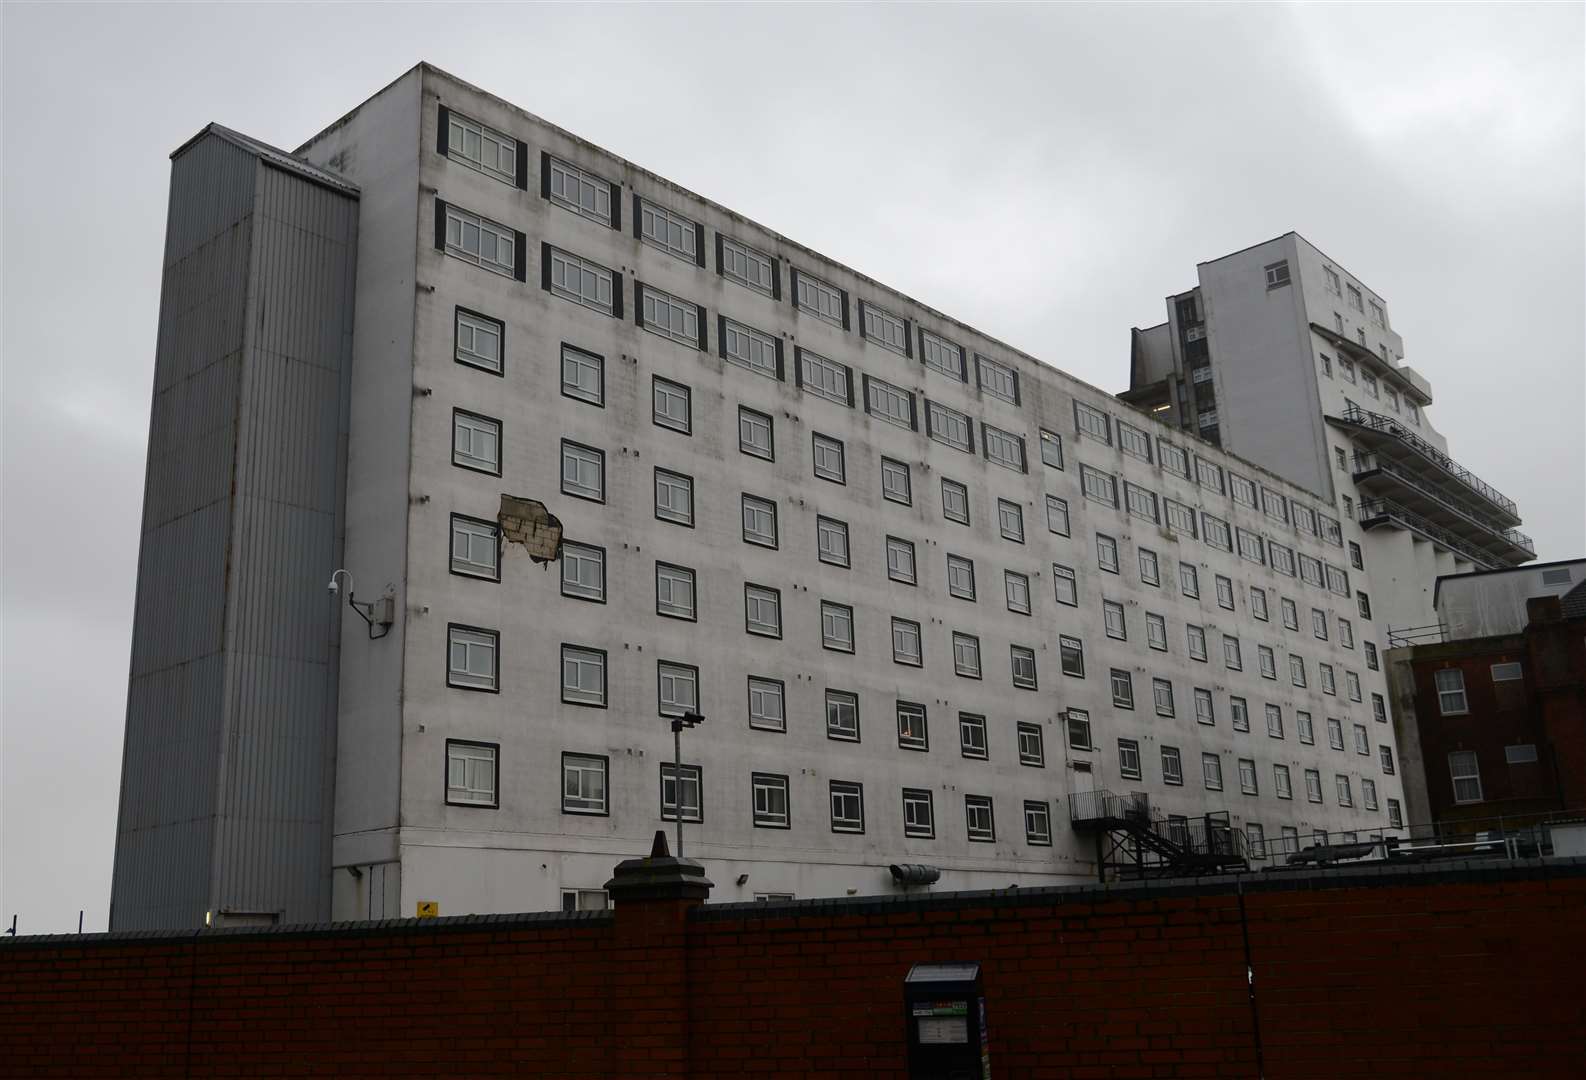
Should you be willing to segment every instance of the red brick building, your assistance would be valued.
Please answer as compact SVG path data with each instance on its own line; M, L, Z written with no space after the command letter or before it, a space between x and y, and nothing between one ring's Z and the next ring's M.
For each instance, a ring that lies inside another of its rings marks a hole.
M1390 650L1386 656L1401 758L1408 825L1467 826L1476 832L1526 824L1563 811L1586 810L1586 581L1562 596L1534 596L1525 600L1524 625L1517 632L1415 645Z

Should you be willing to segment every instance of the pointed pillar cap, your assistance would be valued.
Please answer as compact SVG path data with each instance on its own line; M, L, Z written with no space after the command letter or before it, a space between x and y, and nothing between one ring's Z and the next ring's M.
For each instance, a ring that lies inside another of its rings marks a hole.
M624 903L654 900L692 900L703 903L713 887L713 882L706 878L701 864L692 860L676 858L670 854L664 830L657 830L649 856L626 860L619 864L605 887L612 901L620 909Z

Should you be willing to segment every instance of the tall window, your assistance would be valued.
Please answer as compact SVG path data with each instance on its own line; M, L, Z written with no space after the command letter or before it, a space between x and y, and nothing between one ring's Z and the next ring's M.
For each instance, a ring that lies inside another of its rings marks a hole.
M1024 805L1024 813L1027 843L1033 846L1050 846L1052 840L1050 807L1043 801L1025 800Z
M660 615L691 620L696 618L695 597L695 574L692 569L665 563L656 562L656 612Z
M500 451L502 430L500 421L458 409L453 411L453 465L500 476L502 472Z
M562 809L564 813L603 815L608 814L607 790L608 760L603 756L564 753L562 757L563 769L563 786Z
M1038 689L1035 655L1033 648L1013 644L1010 648L1013 684L1016 688L1034 690Z
M829 739L856 742L860 741L860 721L858 697L854 693L827 689L824 699L827 735Z
M747 543L774 548L778 547L777 507L774 502L744 493L742 497L742 511L743 539Z
M929 747L926 709L924 705L899 701L896 707L899 747L907 749L926 751Z
M972 561L961 556L947 554L947 569L949 593L955 597L972 601L975 600L974 566Z
M1483 801L1483 796L1477 755L1470 751L1457 751L1449 754L1449 765L1454 794L1455 803L1470 803Z
M966 758L979 759L986 759L988 755L988 748L986 719L983 715L960 712L959 717L961 755Z
M684 822L699 822L703 821L702 802L702 771L700 766L662 762L660 766L661 800L661 816L663 820L676 821L678 814L680 802Z
M1220 759L1215 753L1203 753L1202 758L1204 787L1208 790L1219 791L1223 789L1222 769Z
M751 675L748 679L748 699L749 725L753 728L780 732L786 730L785 709L785 688L783 682Z
M790 828L789 785L787 775L752 773L752 819L754 827L784 829Z
M447 782L446 804L454 805L494 808L499 807L499 792L497 783L499 748L497 744L448 739L446 745Z
M817 516L817 548L819 561L847 568L850 564L849 540L847 523L823 516Z
M1044 767L1044 736L1040 725L1020 721L1017 725L1018 751L1020 764L1035 767Z
M854 653L854 639L853 610L851 606L823 600L821 606L822 643L824 648L831 650L850 653Z
M912 496L910 474L908 465L890 458L882 457L881 464L882 494L885 499L905 505L912 505Z
M655 518L683 525L693 526L693 482L691 477L656 467L654 471L655 499Z
M1078 602L1076 577L1074 569L1058 564L1053 564L1052 569L1053 574L1055 598L1058 603L1068 606L1077 606Z
M652 381L652 418L655 425L678 431L687 434L691 434L691 391L689 387L654 375Z
M841 484L846 484L844 446L839 440L817 433L812 433L813 472L814 476Z
M744 454L768 460L774 460L774 438L773 417L740 405L739 410L739 428L740 450Z
M1441 715L1460 715L1468 713L1468 701L1465 688L1462 670L1455 668L1438 670L1434 676Z
M998 499L998 513L1001 535L1006 539L1022 544L1025 540L1022 507L1018 504L1005 499Z
M829 786L831 831L839 833L853 833L860 834L865 832L862 784L856 782L832 780Z
M943 477L941 484L941 495L944 519L966 525L970 523L967 492L965 485Z
M893 617L891 621L894 661L908 666L921 666L923 662L920 624L915 621Z
M904 819L904 832L906 837L930 839L934 837L933 793L929 790L904 788L902 792Z
M988 796L966 795L965 802L968 839L973 842L994 842L995 834L992 798Z
M917 582L915 547L912 542L889 536L886 540L887 571L889 579L911 585Z

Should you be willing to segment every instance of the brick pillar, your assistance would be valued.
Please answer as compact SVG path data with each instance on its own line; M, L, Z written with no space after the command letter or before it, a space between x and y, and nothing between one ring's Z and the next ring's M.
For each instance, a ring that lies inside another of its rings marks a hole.
M682 1076L688 1074L690 984L688 970L687 913L704 902L713 886L699 863L670 856L664 832L658 830L650 856L620 862L606 888L615 908L615 945L611 1024L614 1076Z

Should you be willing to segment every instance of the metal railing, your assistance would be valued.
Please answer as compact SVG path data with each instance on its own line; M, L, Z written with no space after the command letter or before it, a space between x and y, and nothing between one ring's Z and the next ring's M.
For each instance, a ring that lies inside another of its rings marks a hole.
M1071 823L1135 820L1150 821L1149 795L1143 792L1133 792L1120 795L1109 791L1096 790L1070 793L1068 797Z
M1396 420L1364 409L1351 402L1346 405L1343 414L1344 420L1394 437L1482 497L1505 510L1512 516L1518 518L1517 505L1429 442Z
M1466 505L1453 501L1441 492L1430 489L1411 471L1374 453L1355 452L1353 477L1358 483L1366 473L1375 471L1385 473L1425 496L1436 501L1445 508L1479 528L1501 537L1507 542L1535 557L1535 549L1531 538L1515 529L1506 527Z
M1069 793L1070 824L1124 830L1136 838L1166 865L1187 869L1221 866L1247 858L1248 840L1243 831L1233 826L1227 811L1220 811L1194 816L1164 816L1153 811L1146 792L1115 793L1100 790Z
M1252 861L1299 867L1343 862L1398 861L1444 858L1512 858L1545 857L1553 854L1552 829L1557 825L1586 823L1586 809L1509 814L1477 819L1416 824L1359 831L1339 831L1302 837L1271 837L1248 843Z
M1388 640L1390 648L1407 647L1422 644L1439 644L1445 641L1448 626L1441 623L1435 623L1399 629L1388 627Z
M1479 548L1441 526L1435 524L1393 500L1378 499L1360 501L1357 508L1357 520L1364 528L1370 522L1380 518L1392 519L1461 555L1473 563L1486 569L1506 569L1508 564L1484 549Z

